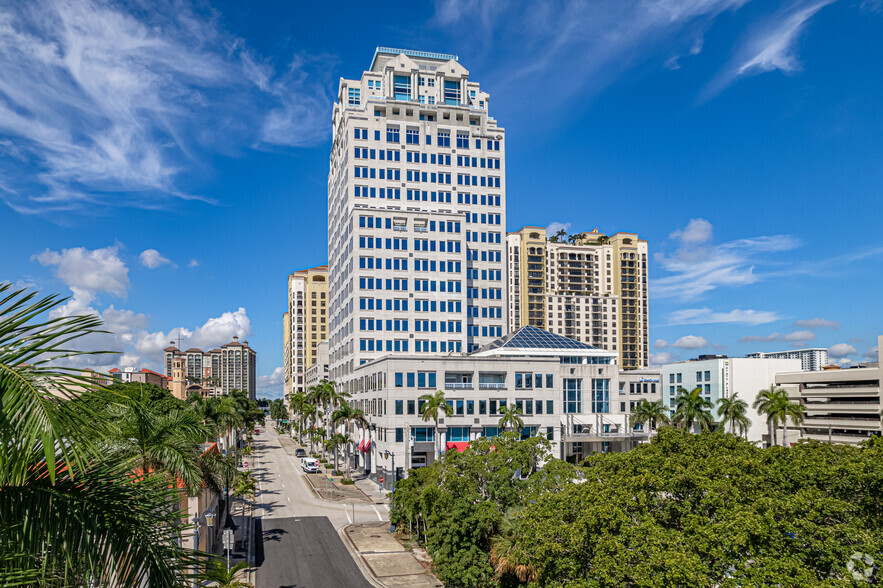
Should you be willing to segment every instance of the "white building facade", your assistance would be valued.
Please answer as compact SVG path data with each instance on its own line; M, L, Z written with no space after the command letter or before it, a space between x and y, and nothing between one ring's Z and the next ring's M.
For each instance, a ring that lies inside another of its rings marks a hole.
M369 70L358 79L341 79L332 121L334 134L328 182L329 309L329 347L330 375L345 392L352 392L356 368L386 355L425 356L469 352L503 335L506 329L505 226L505 132L488 113L489 98L453 55L378 48Z
M808 348L774 352L758 352L746 354L747 358L795 359L801 360L801 371L817 371L822 369L822 367L828 364L828 350L825 348Z
M354 404L365 412L371 424L369 430L353 429L350 433L358 442L370 438L372 442L368 451L356 453L355 466L377 479L381 476L390 481L392 460L384 457L385 450L394 453L399 477L408 469L430 465L440 451L462 450L469 441L498 434L503 407L514 405L521 409L524 426L520 432L523 437L542 435L551 440L554 457L578 462L590 452L626 451L647 438L645 432L629 428L627 412L623 412L616 355L530 326L526 326L468 355L437 356L428 358L411 355L390 355L361 366L356 370ZM437 428L433 421L422 421L422 394L433 394L441 389L454 414L446 417L440 412Z
M759 392L770 387L775 382L777 373L800 370L800 361L796 359L772 359L715 357L711 359L701 359L664 365L660 369L663 402L674 415L676 396L680 387L692 392L698 385L702 390L702 397L716 405L712 412L716 422L720 421L717 412L717 404L721 398L729 398L734 394L748 403L749 408L747 416L752 421L747 434L748 440L757 443L768 442L768 429L766 418L758 414L752 406Z

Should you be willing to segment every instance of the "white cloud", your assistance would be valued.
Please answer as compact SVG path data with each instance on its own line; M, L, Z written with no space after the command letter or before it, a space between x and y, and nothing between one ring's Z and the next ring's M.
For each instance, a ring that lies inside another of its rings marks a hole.
M166 264L174 265L169 259L163 256L155 249L146 249L140 254L139 258L142 264L150 269L154 269Z
M779 70L786 73L792 73L800 69L800 63L795 52L795 47L798 37L808 20L821 9L837 0L797 0L754 27L747 35L747 40L737 51L733 59L728 65L705 89L702 94L703 99L708 98L720 92L739 77L752 75Z
M773 341L797 343L811 341L816 339L816 335L810 331L806 330L803 330L785 334L775 332L769 335L762 336L758 335L754 335L744 336L739 339L739 342L775 342Z
M256 395L259 397L274 398L281 398L283 393L283 368L280 366L275 368L271 374L267 375L259 376L256 383Z
M806 329L815 329L822 328L839 329L841 326L839 322L816 317L817 318L798 320L794 322L795 326Z
M649 355L650 367L658 367L666 364L671 363L677 359L672 353L668 352L662 352L658 353L652 353Z
M796 38L806 21L827 4L831 4L835 0L819 0L810 3L804 2L796 2L788 11L781 13L769 24L767 29L755 37L746 49L749 53L749 58L737 68L737 73L741 75L773 71L777 69L786 72L792 72L799 68L799 63L793 51Z
M863 358L872 361L877 361L879 358L878 352L879 346L874 346L864 353L862 355Z
M668 345L667 341L663 339L657 339L654 343L653 347L655 348L653 349L663 349L667 347Z
M291 63L279 74L270 62L262 63L262 80L252 74L257 59L244 42L223 31L217 14L203 4L165 0L131 6L86 0L44 0L2 4L0 13L0 132L12 140L0 145L0 199L21 213L47 213L113 205L152 208L167 206L169 198L206 199L188 192L186 170L199 170L212 152L234 152L242 145L313 145L327 135L327 72L314 63Z
M765 276L755 273L755 267L760 263L769 261L769 254L793 249L799 245L799 240L787 235L777 235L740 239L716 245L712 242L713 234L711 224L703 219L691 219L686 228L672 232L671 237L679 244L677 249L672 255L657 254L655 258L661 269L672 275L654 280L649 291L658 298L676 298L686 301L698 299L708 292L723 286L735 287L755 283Z
M672 346L683 349L699 349L708 346L708 343L706 339L700 336L688 335L679 338Z
M547 237L553 236L563 229L566 233L570 231L571 223L552 222L548 225L546 229L546 233Z
M202 325L192 329L185 327L177 327L167 332L150 332L144 331L136 334L133 343L134 347L139 353L146 354L157 353L169 345L170 340L176 342L180 336L182 349L193 347L208 350L229 342L236 336L242 339L251 335L251 324L245 308L241 307L235 311L228 311L217 317L210 318Z
M41 253L31 256L44 266L54 266L56 276L64 282L74 292L74 297L79 299L82 304L89 304L97 292L106 292L125 298L129 286L128 269L118 255L118 246L105 248L90 250L83 247L64 249L58 252L47 249Z
M831 346L828 350L829 356L833 358L840 358L857 353L857 349L851 345L844 343L840 343Z
M189 269L190 268L194 268L199 266L199 264L197 260L192 258L188 264Z
M774 322L781 318L778 314L772 311L761 311L749 309L737 309L727 312L714 312L708 307L692 309L684 309L670 313L668 317L668 323L674 325L693 324L728 323L738 323L756 325Z

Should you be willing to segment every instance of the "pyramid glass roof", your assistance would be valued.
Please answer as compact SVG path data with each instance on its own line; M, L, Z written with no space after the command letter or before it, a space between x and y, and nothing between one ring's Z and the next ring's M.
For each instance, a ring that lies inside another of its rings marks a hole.
M563 336L546 331L533 326L527 325L503 337L496 340L475 352L480 353L497 349L504 350L521 350L576 351L585 351L592 350L603 351L598 348Z

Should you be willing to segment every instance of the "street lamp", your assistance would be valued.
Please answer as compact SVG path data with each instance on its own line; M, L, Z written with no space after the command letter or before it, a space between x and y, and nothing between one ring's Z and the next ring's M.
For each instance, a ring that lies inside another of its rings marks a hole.
M212 538L211 531L213 526L215 514L212 509L207 509L202 516L196 516L191 520L194 524L194 543L193 548L194 552L198 552L199 548L200 523L204 521L207 524L209 532L209 538ZM195 565L195 572L197 575L199 571L198 564L198 553L196 556L197 562ZM194 586L198 586L198 580L194 580Z
M392 486L390 502L390 523L389 532L393 534L395 533L395 524L392 518L392 513L394 502L394 495L396 478L395 459L395 454L389 450L385 450L383 456L387 459L392 458Z

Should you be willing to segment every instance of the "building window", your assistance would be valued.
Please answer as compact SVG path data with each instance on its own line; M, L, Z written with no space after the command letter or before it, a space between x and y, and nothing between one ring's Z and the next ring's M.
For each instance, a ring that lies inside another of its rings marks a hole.
M404 401L402 400L396 400L395 403L395 414L398 415L403 415L404 413Z
M581 413L581 379L564 378L564 391L563 395L564 407L564 413L569 414L574 414Z
M399 143L400 139L399 138L399 128L393 127L387 127L387 142L394 143Z
M599 413L609 413L609 379L592 379L592 412Z
M352 106L356 106L360 105L360 89L356 88L348 88L348 105Z
M407 403L407 414L410 415L414 415L415 413L415 401L413 400L408 400Z
M461 101L460 86L460 81L453 81L445 80L444 85L444 100L446 105L459 105Z
M469 441L469 427L449 427L447 433L447 438L448 442L465 442Z
M412 145L419 145L419 129L406 129L406 143Z
M404 442L404 429L402 428L396 428L395 431L395 442L400 443Z
M411 85L410 76L400 76L396 75L394 78L394 100L409 101L411 98Z
M434 441L434 436L435 432L433 428L427 427L418 427L413 429L416 442L429 442Z
M497 436L501 430L497 427L487 426L483 428L483 436L488 437L488 438Z

